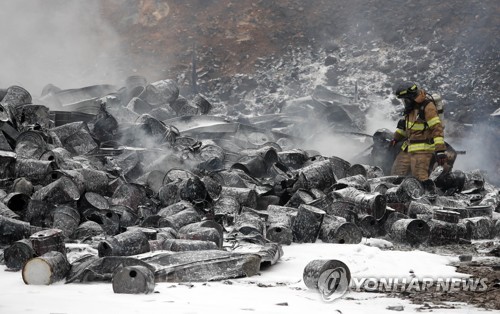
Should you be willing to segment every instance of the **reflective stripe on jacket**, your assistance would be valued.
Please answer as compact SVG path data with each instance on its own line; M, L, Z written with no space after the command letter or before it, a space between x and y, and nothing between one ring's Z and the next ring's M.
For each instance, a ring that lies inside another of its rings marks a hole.
M432 101L426 99L427 104L424 107L425 120L422 120L419 114L420 105L407 115L405 117L405 130L401 129L397 129L393 136L397 140L407 138L401 149L410 152L424 152L445 151L444 132L443 127L438 115L436 107Z

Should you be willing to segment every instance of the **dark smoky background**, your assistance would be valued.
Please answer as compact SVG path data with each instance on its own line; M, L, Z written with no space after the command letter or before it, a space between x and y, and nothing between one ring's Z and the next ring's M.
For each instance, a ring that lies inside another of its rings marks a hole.
M498 169L498 145L494 136L499 121L489 117L499 106L498 93L500 89L499 48L500 3L496 0L395 1L369 0L281 0L277 1L251 0L145 0L37 1L1 1L0 26L4 31L0 56L0 86L21 85L37 96L46 84L51 83L61 88L72 88L96 84L116 84L119 88L127 76L134 74L144 75L150 82L162 79L173 79L178 83L183 97L192 97L193 77L197 78L198 91L207 97L218 111L233 117L246 117L280 112L286 102L292 99L311 95L317 85L323 85L345 96L353 97L355 82L358 87L355 104L361 107L365 122L345 129L370 135L381 127L393 130L400 115L401 105L391 94L394 85L403 80L412 80L431 93L440 93L445 101L446 140L458 150L465 150L467 154L459 156L456 167L465 169ZM307 140L307 148L347 158L353 156L370 145L370 137L338 135L330 120L315 116L309 124L297 128ZM478 139L487 139L488 146L479 144ZM193 57L197 63L193 72Z

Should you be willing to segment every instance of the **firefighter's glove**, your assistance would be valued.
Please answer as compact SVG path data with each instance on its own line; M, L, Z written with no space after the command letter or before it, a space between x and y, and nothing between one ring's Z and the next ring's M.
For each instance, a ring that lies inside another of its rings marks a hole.
M395 147L396 143L397 145L397 140L395 139L393 139L391 140L389 145L391 146L389 147Z
M438 164L438 165L443 166L445 163L446 165L447 159L448 159L446 154L445 151L437 151L436 154L436 160Z

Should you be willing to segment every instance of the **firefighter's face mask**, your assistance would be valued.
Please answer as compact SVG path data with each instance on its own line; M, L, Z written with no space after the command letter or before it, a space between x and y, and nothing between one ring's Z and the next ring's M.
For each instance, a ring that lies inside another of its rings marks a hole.
M404 108L404 112L405 114L409 114L413 109L416 103L414 99L407 98L403 98Z

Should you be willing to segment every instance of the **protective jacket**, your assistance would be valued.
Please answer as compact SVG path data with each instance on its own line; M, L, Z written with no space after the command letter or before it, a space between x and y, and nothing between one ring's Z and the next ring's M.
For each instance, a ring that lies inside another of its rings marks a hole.
M416 105L410 113L405 115L405 122L398 124L398 127L393 137L398 141L406 139L401 148L401 149L410 153L431 153L437 151L446 151L443 126L440 120L435 104L429 99L425 99L422 103Z

